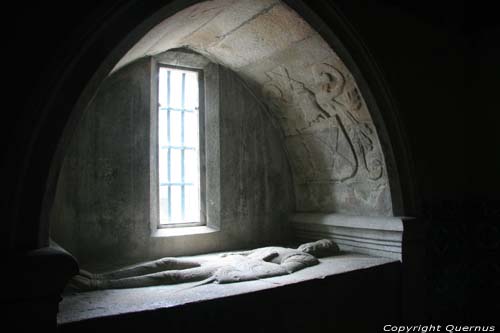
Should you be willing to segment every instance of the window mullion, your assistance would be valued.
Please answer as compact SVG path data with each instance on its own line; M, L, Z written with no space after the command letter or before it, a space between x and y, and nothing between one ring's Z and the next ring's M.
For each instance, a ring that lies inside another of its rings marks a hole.
M181 147L184 147L181 150L181 205L181 209L182 219L185 220L185 188L184 184L185 178L185 167L184 158L185 154L184 143L184 119L185 115L184 111L185 105L185 78L186 74L182 72L182 82L181 87L182 91L181 102Z
M170 94L171 90L171 72L167 70L167 142L168 146L167 151L167 180L169 184L171 183L171 147L170 149L171 141L171 134L170 111L171 113L170 106L171 98ZM167 198L168 221L171 221L172 212L171 205L172 200L171 199L171 185L166 185L168 186L168 200Z

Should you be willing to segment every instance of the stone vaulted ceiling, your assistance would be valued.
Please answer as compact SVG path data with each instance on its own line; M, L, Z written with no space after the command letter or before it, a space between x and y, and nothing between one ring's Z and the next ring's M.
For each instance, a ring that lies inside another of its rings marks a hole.
M376 130L363 97L351 73L329 45L295 12L280 1L272 0L216 0L198 3L166 19L151 30L116 65L115 70L139 58L158 54L173 48L185 47L193 50L231 69L240 75L254 93L264 100L271 114L282 130L285 145L293 174L297 211L312 211L335 212L357 215L393 215L386 165Z

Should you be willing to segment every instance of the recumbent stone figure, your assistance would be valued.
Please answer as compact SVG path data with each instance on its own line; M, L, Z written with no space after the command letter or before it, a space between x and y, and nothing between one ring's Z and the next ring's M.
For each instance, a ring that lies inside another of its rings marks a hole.
M319 263L317 258L334 255L339 252L339 247L331 240L323 239L318 241L302 244L296 249L281 247L265 247L247 251L223 254L214 259L192 260L173 258L168 257L149 262L127 267L103 274L95 274L82 270L70 282L72 287L82 290L113 289L120 288L131 288L162 285L200 281L204 284L213 282L218 283L228 283L253 280L270 277L290 274L302 269Z

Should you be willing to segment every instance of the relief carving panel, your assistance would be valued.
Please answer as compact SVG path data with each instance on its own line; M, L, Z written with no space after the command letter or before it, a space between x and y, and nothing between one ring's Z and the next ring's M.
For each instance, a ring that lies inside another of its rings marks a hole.
M266 73L268 80L263 86L263 93L273 114L281 124L285 133L286 145L295 181L297 188L297 209L306 211L313 210L332 210L345 213L375 214L386 215L391 214L389 189L384 159L376 131L360 92L352 78L328 62L321 62L310 66L309 70L302 73L292 74L283 66L279 66Z

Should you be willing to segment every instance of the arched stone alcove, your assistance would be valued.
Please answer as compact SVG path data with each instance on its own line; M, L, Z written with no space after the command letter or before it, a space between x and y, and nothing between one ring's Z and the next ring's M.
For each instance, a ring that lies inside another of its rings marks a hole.
M352 73L335 51L305 20L282 1L207 1L191 6L164 20L145 35L116 65L115 70L141 57L154 55L173 48L186 47L204 55L213 61L229 68L242 77L259 99L263 100L283 134L283 140L293 174L297 211L334 212L352 215L391 216L393 212L391 194L391 187L398 187L398 181L394 179L391 186L387 169L388 162L383 152L391 147L382 147L377 131L384 130L375 126L370 113L373 105L369 106ZM393 198L399 196L398 190L394 190Z
M85 22L85 29L75 34L78 38L64 44L63 49L55 58L59 66L48 66L41 84L34 84L21 118L26 114L33 117L32 122L22 118L22 130L18 133L26 142L14 141L13 150L19 151L7 166L8 176L7 187L13 189L13 194L6 203L8 214L4 245L15 254L47 246L49 238L49 214L53 206L58 177L73 134L102 83L114 69L118 73L120 60L153 28L166 19L200 1L175 1L155 2L129 1L97 11L99 16ZM352 76L368 110L382 149L391 195L392 216L413 215L415 206L412 183L415 179L411 171L411 163L398 118L396 109L386 85L370 55L346 21L331 2L319 0L305 4L301 1L285 0L284 4L293 10L313 28L342 61ZM279 118L279 114L271 112L283 96L279 85L270 82L265 90L261 84L273 78L263 75L267 80L254 85L251 78L245 82L254 94L266 99L271 119ZM308 85L287 70L289 82L301 83L314 94L314 71ZM359 219L355 216L351 219L344 219L344 224L368 227L373 220ZM59 268L36 270L51 280L53 275L62 277L63 266ZM21 266L18 272L24 272L28 279L22 280L31 282L38 278ZM287 76L281 68L270 70L270 75L280 78ZM45 295L47 288L41 286L37 289ZM71 262L71 271L77 270L76 263ZM61 280L60 289L65 284ZM271 101L277 96L277 101Z
M58 176L68 143L81 116L103 80L130 49L151 29L166 18L199 1L171 1L166 4L155 3L147 4L135 2L102 12L100 18L87 22L88 32L77 44L70 52L62 52L58 68L51 70L39 93L35 93L31 98L39 110L36 130L29 132L30 139L17 148L24 157L20 160L12 160L7 169L18 170L19 176L8 181L14 190L9 205L8 231L5 246L14 251L22 251L47 246L49 237L49 213L52 206ZM285 3L299 13L335 49L353 75L368 105L384 151L392 193L393 214L400 216L413 216L418 206L410 154L395 103L380 71L362 42L344 16L330 3L323 1L305 4L301 1L286 0Z
M402 199L396 165L390 144L371 92L351 59L345 62L337 53L348 55L341 43L331 45L288 5L280 1L233 1L220 0L200 2L162 20L144 35L121 59L109 74L110 79L137 61L180 47L190 49L229 69L242 79L242 83L253 97L260 113L266 113L266 119L279 133L279 140L288 159L292 180L294 202L288 213L305 213L340 214L365 217L350 223L362 229L366 217L387 218L400 211ZM183 239L180 243L170 240L168 245L158 245L147 255L155 257L170 253L178 254L223 249L238 246L216 239L211 240L217 246L199 247L194 250L181 244L196 241ZM60 146L61 160L71 147L69 139ZM270 223L284 223L275 216ZM85 114L89 108L83 104L80 111ZM57 160L52 171L59 173ZM55 207L48 194L50 210ZM181 252L171 251L176 243ZM144 238L138 237L133 243L142 242ZM64 225L69 221L58 221ZM390 231L399 232L398 228Z

